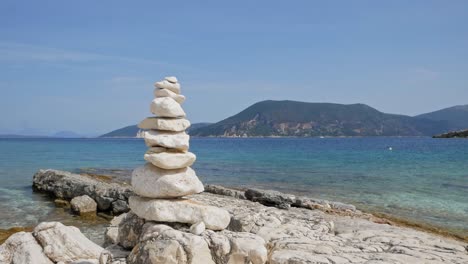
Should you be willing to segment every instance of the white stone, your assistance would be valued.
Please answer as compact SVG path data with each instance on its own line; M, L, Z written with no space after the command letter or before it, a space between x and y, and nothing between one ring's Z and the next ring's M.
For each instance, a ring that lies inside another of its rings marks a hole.
M18 232L10 236L0 247L0 263L17 264L54 264L44 253L42 247L38 244L36 240L31 233L22 232Z
M199 222L194 224L190 227L190 232L195 235L199 235L203 233L205 231L206 227L204 223L203 222Z
M187 119L179 118L168 118L152 117L148 117L140 122L138 126L139 128L147 130L159 130L179 132L184 131L189 127L190 127L190 123Z
M206 241L202 237L176 230L166 225L149 222L143 226L143 231L140 237L140 241L135 247L127 259L129 264L149 263L162 264L215 264L209 247Z
M266 242L260 237L254 234L241 232L238 233L234 232L226 232L225 235L228 236L231 246L231 252L229 258L229 263L241 263L247 260L253 264L263 264L267 262L268 253L266 247Z
M155 115L159 117L185 117L185 113L180 104L175 101L175 100L169 97L160 97L162 98L157 98L152 101L150 107L151 112Z
M230 219L230 214L225 210L217 207L204 205L189 199L151 199L135 196L129 197L129 204L132 211L140 217L150 221L169 222L173 222L193 224L203 221L205 224L206 228L213 230L220 230L224 229L229 225Z
M83 196L78 196L73 198L70 203L71 205L72 210L79 213L80 215L83 214L95 213L97 209L97 204L92 198L87 195L81 195Z
M176 149L184 151L188 150L189 146L189 135L184 132L170 132L162 131L151 130L143 132L145 142L148 147L156 147L160 146L168 148Z
M203 192L204 188L203 185L198 178L195 173L191 168L187 168L172 170L161 169L147 162L144 166L136 168L132 173L132 177L131 181L135 193L140 196L152 198L174 198Z
M43 248L45 255L55 262L59 262L62 261L66 263L81 260L98 260L103 248L95 244L83 235L78 228L71 226L66 226L58 222L44 222L35 227L33 235Z
M166 80L172 83L178 83L178 79L174 76L169 76L165 77L165 79Z
M260 237L254 234L247 232L234 232L226 230L219 232L215 232L209 230L203 233L203 235L207 240L215 260L226 260L222 263L239 263L262 264L266 263L268 259L268 254L266 242Z
M171 90L173 92L177 94L180 94L180 84L178 83L172 83L166 80L164 80L155 83L155 87L158 88Z
M185 168L191 166L195 162L196 158L195 154L188 152L181 152L171 151L168 149L156 147L157 148L150 148L144 156L145 160L160 168L168 170L178 169Z
M186 99L184 95L177 94L167 89L154 88L154 96L157 98L165 97L169 97L173 99L180 104L182 104L185 100Z

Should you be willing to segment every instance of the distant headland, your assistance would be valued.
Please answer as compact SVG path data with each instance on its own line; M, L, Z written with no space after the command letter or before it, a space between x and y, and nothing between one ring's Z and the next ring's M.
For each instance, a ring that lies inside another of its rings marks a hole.
M411 116L391 114L381 112L376 109L364 104L313 103L292 101L278 101L268 100L256 103L235 115L213 124L209 123L197 123L192 125L188 131L189 135L203 137L311 137L330 136L334 137L379 136L431 136L449 131L459 130L468 128L468 105L451 107L436 111L415 116ZM136 137L139 130L135 124L105 134L99 137Z

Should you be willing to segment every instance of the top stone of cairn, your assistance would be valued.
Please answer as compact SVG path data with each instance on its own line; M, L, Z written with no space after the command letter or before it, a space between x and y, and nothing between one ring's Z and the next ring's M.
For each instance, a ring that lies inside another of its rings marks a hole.
M166 77L165 80L159 81L154 84L156 88L165 89L169 90L175 93L176 94L180 94L181 90L180 88L180 84L177 82L177 78L173 77ZM174 81L176 82L171 82ZM170 80L172 81L169 81Z
M169 82L174 83L178 83L178 81L176 77L174 76L167 76L169 77L165 77L165 81L166 80Z

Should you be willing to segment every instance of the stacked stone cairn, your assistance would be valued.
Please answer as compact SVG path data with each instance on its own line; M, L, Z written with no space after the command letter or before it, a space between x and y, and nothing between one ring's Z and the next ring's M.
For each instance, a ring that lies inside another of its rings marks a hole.
M213 230L224 230L230 223L230 214L223 209L217 207L205 205L185 197L205 191L194 170L189 167L195 162L196 156L189 151L189 135L184 131L190 126L190 122L185 118L186 114L180 105L185 101L185 96L181 95L180 85L176 77L167 77L162 81L156 82L154 93L155 98L151 103L150 110L156 116L147 118L139 123L139 128L144 129L143 136L146 144L149 148L143 158L148 162L143 166L135 169L132 174L132 185L136 196L130 197L129 202L130 209L139 217L149 221L180 223L189 224L192 233L199 234L203 232L205 228Z

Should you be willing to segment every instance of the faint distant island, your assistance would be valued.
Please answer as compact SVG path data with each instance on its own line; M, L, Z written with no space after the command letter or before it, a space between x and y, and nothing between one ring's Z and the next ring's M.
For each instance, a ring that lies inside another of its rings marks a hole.
M39 135L17 134L0 134L0 138L84 138L85 136L79 134L72 131L61 131L46 135Z
M85 136L79 134L72 131L60 131L55 133L50 137L61 138L81 138Z
M208 137L307 137L330 136L336 137L345 136L430 136L456 130L468 128L468 105L452 107L415 116L411 116L391 114L381 112L376 109L364 104L313 103L292 101L275 101L269 100L256 103L235 115L213 124L207 123L193 124L188 133L193 136ZM122 128L103 135L100 137L135 137L140 129L134 125Z
M13 138L11 139L18 138L48 138L48 136L34 135L27 135L11 134L0 134L0 138L6 138L8 139Z

